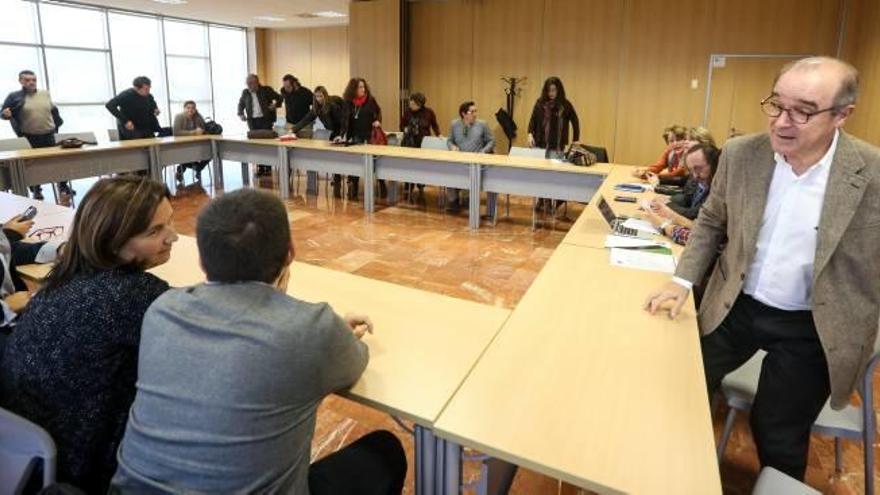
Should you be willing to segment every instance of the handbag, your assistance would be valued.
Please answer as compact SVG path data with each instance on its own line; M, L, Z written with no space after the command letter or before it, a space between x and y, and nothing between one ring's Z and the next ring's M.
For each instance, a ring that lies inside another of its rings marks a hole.
M271 129L257 129L248 131L247 136L248 139L274 139L278 137L277 132Z
M92 145L97 145L97 142L91 142L82 140L78 138L68 138L63 140L58 143L62 149L75 149L82 148L85 144Z
M377 145L387 145L387 138L385 133L381 127L373 127L370 139L368 144Z
M598 162L597 156L586 148L585 146L579 143L571 143L566 151L564 155L564 161L577 166L589 166Z
M204 129L205 133L211 135L219 135L223 133L223 128L220 124L210 118L205 120Z

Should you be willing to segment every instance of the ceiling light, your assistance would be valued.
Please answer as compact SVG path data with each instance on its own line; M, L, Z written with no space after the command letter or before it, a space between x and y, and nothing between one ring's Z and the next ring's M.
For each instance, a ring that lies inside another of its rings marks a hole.
M313 15L317 17L328 18L336 18L347 17L347 14L342 13L335 11L321 11L319 12L315 12Z
M188 3L188 1L186 0L153 0L154 2L163 4L172 5L180 5Z
M286 20L284 17L280 17L267 15L262 15L264 16L255 16L254 19L256 20L270 22L282 22Z

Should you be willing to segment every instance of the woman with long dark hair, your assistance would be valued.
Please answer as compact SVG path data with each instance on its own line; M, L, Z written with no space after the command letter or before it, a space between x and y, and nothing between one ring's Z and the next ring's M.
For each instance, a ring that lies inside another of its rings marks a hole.
M565 91L562 81L557 77L548 77L544 83L541 95L534 106L528 127L528 136L529 146L547 149L549 154L557 156L561 155L569 143L569 127L571 127L573 141L578 141L580 137L579 120L573 105L566 97Z
M344 124L342 134L345 140L355 143L369 143L373 128L381 126L381 109L373 96L365 79L361 78L352 78L347 85L343 96L344 102ZM358 177L348 177L349 185L349 199L358 200Z
M323 128L330 132L329 139L334 140L344 132L345 119L343 99L338 96L330 96L327 90L324 86L317 86L313 93L312 108L303 118L293 126L292 132L296 133L312 124L318 119ZM341 175L334 173L332 182L334 197L341 198Z
M99 180L85 196L76 213L68 241L44 288L33 297L8 340L2 365L4 392L1 405L43 427L55 441L58 453L57 480L75 485L88 493L106 493L110 480L116 469L116 453L134 397L141 324L147 308L169 288L168 284L145 270L167 262L177 236L172 223L173 210L169 201L170 194L163 184L135 175Z

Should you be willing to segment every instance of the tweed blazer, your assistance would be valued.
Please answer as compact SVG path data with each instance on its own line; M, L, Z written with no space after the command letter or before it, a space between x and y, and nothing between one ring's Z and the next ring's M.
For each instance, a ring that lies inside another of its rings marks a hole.
M831 387L831 406L836 409L844 408L874 349L880 315L880 150L841 131L829 174L820 219L814 265L812 300L813 317L827 361ZM768 133L733 138L724 146L711 194L703 206L675 275L689 281L700 281L717 254L717 249L726 238L727 244L714 267L698 315L702 334L709 334L722 323L743 287L747 271L756 254L758 236L775 165L774 153Z

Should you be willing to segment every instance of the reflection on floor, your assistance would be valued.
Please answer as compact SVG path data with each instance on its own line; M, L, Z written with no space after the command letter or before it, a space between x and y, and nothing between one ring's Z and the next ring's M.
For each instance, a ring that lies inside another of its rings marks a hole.
M512 198L509 218L500 218L494 227L486 219L478 232L469 232L466 211L456 214L445 213L438 205L436 188L427 188L426 196L413 202L403 199L395 206L387 206L380 201L372 218L365 217L361 204L333 198L321 180L318 195L305 195L305 179L301 178L287 203L296 247L298 260L338 270L478 302L510 308L515 306L571 225L570 221L544 213L536 231L531 231L532 203L530 198ZM338 397L329 397L320 408L312 455L318 458L375 429L387 429L396 433L407 448L409 463L413 466L411 437L387 415ZM843 441L844 471L835 475L833 439L814 435L806 482L825 493L842 494L864 493L861 443L856 441ZM740 414L721 467L724 493L749 494L759 469L755 448L751 439L745 415ZM193 236L197 213L208 201L210 192L196 184L174 191L175 224L181 233ZM578 490L536 473L520 470L510 493L536 495L564 493L575 494ZM242 187L239 164L226 163L226 191ZM718 407L714 411L716 435L720 435L726 408ZM465 481L472 481L479 475L479 465L465 465ZM583 206L569 203L567 211L557 212L575 220ZM74 187L83 195L93 181L75 181ZM277 185L265 180L258 187L277 191ZM405 492L413 493L411 468ZM207 190L212 190L206 172Z

